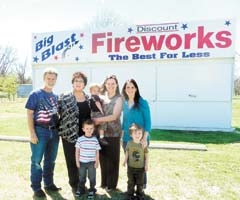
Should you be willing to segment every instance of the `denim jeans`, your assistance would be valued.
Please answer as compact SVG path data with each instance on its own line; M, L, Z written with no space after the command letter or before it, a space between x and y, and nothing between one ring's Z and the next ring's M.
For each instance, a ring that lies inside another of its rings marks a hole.
M90 187L89 191L97 192L96 191L95 187L96 183L96 168L94 166L95 162L84 163L80 162L79 176L79 180L78 191L80 191L80 193L85 193L85 189L86 177L88 173L89 184L90 182Z
M34 192L40 190L41 188L41 183L43 177L44 187L50 186L54 184L53 178L55 162L57 155L59 142L59 138L57 130L48 130L48 129L37 126L35 126L35 131L38 138L38 142L39 143L35 144L30 143L31 151L32 152L31 159L31 174L30 178L31 182L31 186ZM41 167L41 162L44 156L43 167Z

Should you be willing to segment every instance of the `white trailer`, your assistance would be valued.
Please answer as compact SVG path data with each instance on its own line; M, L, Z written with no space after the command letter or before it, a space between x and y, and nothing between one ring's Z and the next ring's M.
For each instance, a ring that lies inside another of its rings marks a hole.
M102 83L107 75L116 74L119 80L121 89L127 79L133 78L138 82L141 95L148 100L151 110L153 128L183 130L212 130L231 131L232 108L233 74L235 50L235 32L236 20L220 20L179 22L111 27L100 30L75 30L46 33L33 33L32 38L32 60L33 82L34 88L42 86L42 75L44 68L49 66L57 68L59 75L55 92L60 93L72 89L71 79L73 72L80 71L85 72L89 79L89 83L94 82ZM88 85L85 90L88 94Z

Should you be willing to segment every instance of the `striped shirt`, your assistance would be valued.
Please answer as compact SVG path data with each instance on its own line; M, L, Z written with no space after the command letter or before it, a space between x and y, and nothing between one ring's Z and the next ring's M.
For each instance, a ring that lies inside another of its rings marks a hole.
M84 135L80 137L79 137L75 145L75 147L80 149L80 154L79 161L85 163L86 163L90 162L95 161L96 157L96 152L101 149L101 148L97 139L95 136L91 137L87 137Z

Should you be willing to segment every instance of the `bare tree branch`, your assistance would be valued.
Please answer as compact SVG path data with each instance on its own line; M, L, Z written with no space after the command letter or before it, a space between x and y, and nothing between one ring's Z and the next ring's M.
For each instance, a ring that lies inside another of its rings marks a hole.
M27 83L26 76L25 78L26 73L27 63L27 59L26 57L24 64L20 63L16 66L15 71L17 76L18 82L19 84L23 84Z
M6 76L6 75L14 65L16 65L17 58L17 54L16 50L11 47L7 46L8 47L0 47L0 76Z

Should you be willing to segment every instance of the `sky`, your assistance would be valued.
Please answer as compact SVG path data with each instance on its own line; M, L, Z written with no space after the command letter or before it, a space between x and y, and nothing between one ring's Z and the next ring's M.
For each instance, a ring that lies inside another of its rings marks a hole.
M31 34L35 32L47 32L76 29L83 27L85 24L90 22L97 14L103 10L108 10L130 23L141 24L148 24L169 22L214 19L224 19L239 18L240 14L239 10L240 6L240 0L202 0L198 1L194 0L123 0L119 1L115 0L23 0L19 1L13 0L1 0L0 9L0 46L4 46L9 45L17 50L20 61L24 61L26 57L31 58Z

